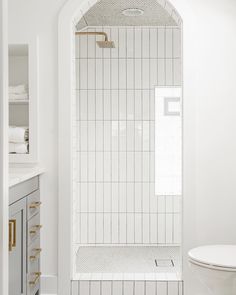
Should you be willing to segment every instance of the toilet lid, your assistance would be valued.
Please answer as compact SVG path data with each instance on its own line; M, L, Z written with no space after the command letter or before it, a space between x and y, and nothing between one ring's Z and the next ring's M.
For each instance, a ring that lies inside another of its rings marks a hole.
M193 249L188 253L189 256L192 260L200 263L218 267L227 268L231 268L236 269L236 245L214 245L210 246L204 246Z

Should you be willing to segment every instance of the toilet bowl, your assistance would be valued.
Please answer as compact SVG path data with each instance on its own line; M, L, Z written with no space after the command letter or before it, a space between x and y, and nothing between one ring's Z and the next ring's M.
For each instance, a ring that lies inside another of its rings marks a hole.
M213 245L211 246L204 246L193 249L189 251L188 255L190 267L198 279L206 286L208 290L208 294L215 295L236 295L236 245Z

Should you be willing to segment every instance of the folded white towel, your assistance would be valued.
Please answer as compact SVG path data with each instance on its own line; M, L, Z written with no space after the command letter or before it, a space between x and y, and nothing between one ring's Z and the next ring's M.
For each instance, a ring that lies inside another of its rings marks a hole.
M10 141L9 146L9 153L24 154L28 153L28 143L11 143Z
M24 143L28 141L29 137L29 131L28 127L18 127L10 126L9 129L9 142L16 143Z
M27 93L17 94L12 93L10 95L9 93L9 98L10 102L12 100L28 100L28 95Z
M20 94L27 93L28 91L28 87L26 85L22 84L23 85L9 86L9 94Z

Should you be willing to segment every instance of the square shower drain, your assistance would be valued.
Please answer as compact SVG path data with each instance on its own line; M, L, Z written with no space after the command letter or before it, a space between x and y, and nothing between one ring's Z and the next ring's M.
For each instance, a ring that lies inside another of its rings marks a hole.
M174 267L174 261L171 259L155 259L155 263L156 267Z

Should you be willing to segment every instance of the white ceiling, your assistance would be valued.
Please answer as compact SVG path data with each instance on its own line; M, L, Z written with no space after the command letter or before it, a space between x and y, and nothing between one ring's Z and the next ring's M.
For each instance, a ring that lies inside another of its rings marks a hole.
M96 3L91 9L87 11L84 16L77 25L77 29L80 30L85 27L90 26L176 26L178 25L174 19L170 14L163 6L159 4L157 0L101 0ZM130 8L138 8L143 10L144 14L140 16L130 17L124 16L122 13L123 10Z

